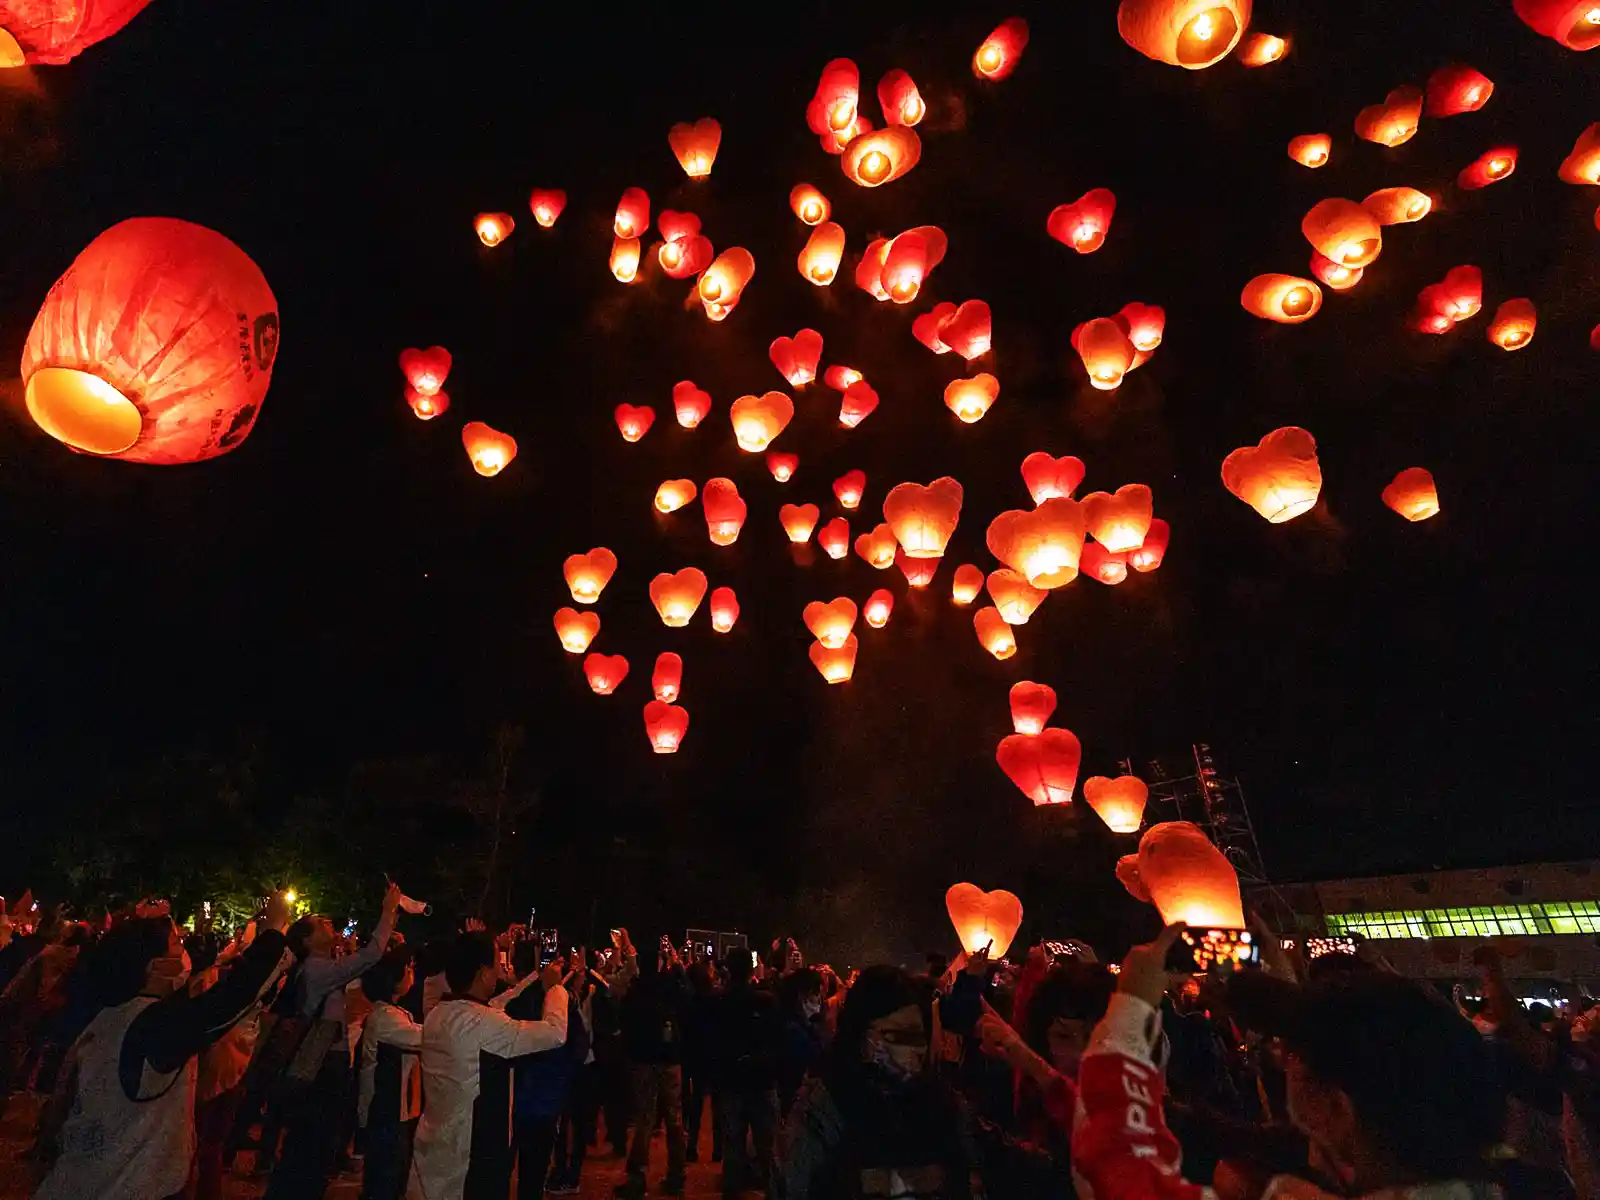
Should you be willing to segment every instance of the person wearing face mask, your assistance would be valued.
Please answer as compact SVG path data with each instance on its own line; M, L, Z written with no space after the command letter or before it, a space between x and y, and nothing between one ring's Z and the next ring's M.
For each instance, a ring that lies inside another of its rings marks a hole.
M86 964L103 1005L73 1046L43 1125L42 1143L54 1142L59 1155L34 1194L36 1200L166 1200L183 1192L195 1157L194 1105L198 1054L225 1034L248 1012L284 967L289 906L280 894L270 899L259 934L220 984L193 996L185 988L191 966L171 917L138 917L121 923L103 938Z

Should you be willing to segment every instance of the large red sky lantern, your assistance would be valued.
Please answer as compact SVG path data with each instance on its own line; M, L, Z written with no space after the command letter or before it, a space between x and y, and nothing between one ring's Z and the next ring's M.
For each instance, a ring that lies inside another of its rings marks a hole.
M827 522L817 534L817 542L831 559L843 559L848 553L850 546L850 528L846 518L836 517Z
M1046 728L1037 734L1012 734L1004 738L997 748L996 757L1001 769L1036 806L1068 804L1073 799L1082 753L1081 745L1076 735L1063 728Z
M910 482L902 483L891 489L883 501L883 514L900 545L910 558L940 558L958 523L963 499L963 489L958 481L950 477L941 477L926 485Z
M609 656L597 653L589 653L583 662L583 669L591 690L598 695L611 695L626 677L629 667L627 659L621 654Z
M867 482L866 474L859 469L852 469L834 480L832 489L841 507L848 509L854 509L858 507L864 494Z
M881 129L868 132L851 140L840 155L841 168L849 179L863 187L874 188L900 178L912 169L920 159L921 143L916 131L908 126L890 125Z
M1133 833L1139 830L1148 798L1148 785L1132 774L1113 778L1095 776L1085 781L1082 791L1085 800L1113 833Z
M736 623L740 612L740 606L735 592L731 587L724 585L713 590L710 599L710 613L712 628L717 633L729 633Z
M1258 68L1281 60L1288 53L1289 43L1285 38L1263 32L1253 32L1246 35L1239 45L1236 56L1242 65L1249 68Z
M1000 568L990 573L986 581L986 587L993 604L1003 620L1012 625L1026 624L1033 613L1049 594L1046 589L1031 585L1023 574L1010 568Z
M1457 177L1457 186L1465 190L1477 190L1502 181L1514 173L1518 159L1518 150L1514 145L1498 145L1487 150L1461 170Z
M823 287L831 285L837 274L846 242L846 233L842 226L832 221L825 221L813 228L797 259L797 266L803 277L816 286Z
M1153 518L1153 493L1146 484L1129 484L1121 487L1114 493L1094 492L1081 500L1087 523L1088 533L1105 546L1106 550L1115 553L1133 550L1142 544Z
M1282 523L1302 515L1313 507L1320 492L1322 476L1314 438L1304 429L1291 426L1277 429L1266 435L1256 446L1242 447L1229 454L1222 464L1222 478L1226 488L1272 523Z
M831 213L831 204L816 186L807 183L796 184L790 194L790 206L795 215L806 225L815 226L827 220Z
M1014 730L1017 734L1036 735L1042 733L1046 727L1057 706L1057 694L1050 685L1024 680L1012 685L1008 695Z
M616 570L618 561L615 554L607 547L597 547L586 553L568 556L563 565L563 573L574 601L583 604L593 604L597 601Z
M1043 451L1036 451L1026 456L1021 465L1023 479L1036 505L1056 497L1070 497L1085 475L1086 467L1082 460L1074 456L1054 457Z
M819 643L832 650L842 647L852 631L858 614L858 608L854 601L847 597L838 597L830 602L813 601L807 604L802 613L802 618L807 628Z
M1195 71L1212 66L1232 52L1249 25L1252 14L1252 0L1121 0L1117 14L1118 31L1131 48L1156 61Z
M1437 69L1429 76L1425 96L1425 114L1430 117L1446 117L1476 111L1484 106L1493 94L1494 84L1487 76L1465 64L1451 63Z
M1060 205L1050 213L1047 219L1047 231L1049 235L1081 254L1093 253L1103 245L1115 211L1116 197L1110 189L1094 188L1072 203Z
M1592 0L1514 0L1514 11L1528 26L1570 50L1587 51L1600 45L1600 6Z
M829 685L847 683L852 677L858 651L858 639L850 634L838 647L830 647L818 642L812 643L808 650L809 656L819 672Z
M568 653L581 654L586 652L600 628L600 616L594 612L579 612L569 607L562 607L554 615L554 628L563 647Z
M279 344L278 305L260 269L231 240L205 227L171 218L135 218L109 228L85 248L48 292L24 344L21 370L28 412L41 429L77 452L160 466L196 462L235 450L252 431L269 387Z
M481 476L490 477L497 476L517 455L517 443L511 435L501 432L482 422L472 421L462 427L462 441L474 470Z
M862 617L871 628L883 628L887 623L894 608L894 594L886 588L878 588L871 594L862 609Z
M974 74L981 79L998 82L1008 77L1016 68L1029 40L1029 27L1027 21L1019 17L1009 17L993 30L975 50L972 62Z
M1359 111L1354 123L1355 133L1364 140L1391 148L1409 141L1417 132L1424 102L1423 90L1406 84L1391 91L1381 103L1370 105Z
M530 194L529 206L537 224L544 228L552 227L566 206L567 200L566 191L559 189L533 188Z
M947 912L964 951L970 955L986 950L991 959L997 961L1006 954L1023 920L1024 911L1020 900L1012 892L1001 890L986 892L967 881L952 886L946 893Z
M713 118L705 117L693 122L681 122L672 126L668 134L669 146L689 179L702 179L710 174L719 149L722 134L720 123Z
M912 77L904 69L892 68L881 79L877 88L877 93L886 123L914 126L921 121L926 111L926 106Z
M407 348L399 354L399 365L411 389L423 396L437 395L446 381L452 365L452 357L449 351L441 346L433 346L426 349Z
M895 535L888 522L879 524L869 531L861 534L855 539L854 548L858 555L876 569L885 570L893 566L898 550L898 543Z
M697 568L687 567L673 573L659 573L649 584L649 596L665 626L677 628L687 626L705 596L708 584L705 574Z
M969 362L989 352L992 346L992 319L989 305L983 300L969 300L959 305L955 312L938 328L938 336L942 342Z
M68 62L89 47L115 34L144 9L151 0L0 0L0 69L25 65L60 65Z
M624 403L617 406L613 414L620 432L625 441L632 443L640 440L653 424L655 417L654 409L647 405L636 406Z
M674 413L680 426L687 429L693 429L709 414L712 404L710 395L691 381L685 380L677 383L673 390Z
M677 652L668 651L658 654L652 675L652 688L656 699L669 704L677 703L681 696L684 660Z
M818 135L835 134L852 128L857 121L859 100L859 69L853 60L839 57L824 65L818 84L806 113L809 128Z
M1301 277L1277 273L1267 273L1255 277L1246 284L1241 294L1241 305L1253 315L1282 324L1299 324L1312 318L1320 309L1322 302L1322 291L1316 282Z
M942 262L948 247L947 235L937 226L927 225L907 230L890 241L884 251L879 286L893 303L906 304L916 299L927 276Z
M975 633L981 645L996 659L1003 661L1015 655L1018 649L1013 626L1003 618L995 608L986 606L977 610L973 619Z
M653 699L645 704L643 711L644 723L654 754L672 754L677 752L686 734L689 723L689 713L685 708Z
M1165 924L1183 922L1198 931L1213 928L1238 929L1245 927L1237 871L1199 827L1183 820L1156 824L1145 831L1136 853L1119 859L1115 873L1134 898L1154 904Z
M735 483L726 477L716 477L707 481L702 491L701 500L710 539L717 546L731 545L737 540L748 512L746 501L741 496Z
M792 337L782 336L775 339L769 347L769 356L774 365L792 387L800 388L814 381L823 347L823 336L815 329L803 328Z
M992 520L986 534L986 543L996 558L1020 573L1032 587L1050 589L1071 583L1076 577L1087 530L1086 516L1080 504L1067 497L1047 499L1032 510L1007 510Z

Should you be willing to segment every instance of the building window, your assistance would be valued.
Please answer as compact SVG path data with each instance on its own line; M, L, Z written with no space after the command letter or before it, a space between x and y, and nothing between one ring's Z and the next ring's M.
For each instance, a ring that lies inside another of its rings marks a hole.
M1369 939L1452 937L1482 938L1505 935L1524 936L1543 934L1600 934L1600 900L1495 906L1330 914L1325 917L1326 931L1333 936L1358 933Z

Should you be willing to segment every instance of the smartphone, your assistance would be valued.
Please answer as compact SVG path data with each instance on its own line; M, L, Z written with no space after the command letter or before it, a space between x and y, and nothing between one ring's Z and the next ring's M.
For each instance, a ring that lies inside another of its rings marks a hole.
M1357 945L1355 937L1345 936L1307 938L1305 945L1308 959L1315 959L1328 954L1337 954L1356 955Z
M752 970L760 968L760 959L759 952L755 951L750 952Z
M1186 929L1182 931L1169 950L1165 965L1169 972L1195 974L1215 972L1230 973L1247 966L1258 966L1260 962L1260 948L1250 931L1241 929Z
M621 932L620 928L613 928L609 930L610 937L614 940L620 939Z

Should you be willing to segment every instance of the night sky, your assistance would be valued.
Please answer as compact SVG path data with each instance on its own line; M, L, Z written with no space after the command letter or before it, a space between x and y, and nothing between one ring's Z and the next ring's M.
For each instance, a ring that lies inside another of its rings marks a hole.
M943 887L963 877L1062 907L1053 926L1082 928L1120 850L1087 810L1035 813L993 762L1015 679L1050 682L1085 749L1083 777L1158 758L1182 774L1199 739L1244 783L1270 870L1284 879L1594 853L1592 567L1600 360L1587 341L1600 315L1600 190L1559 183L1555 168L1600 109L1600 54L1571 54L1521 24L1508 1L1261 0L1253 27L1294 39L1283 63L1185 72L1140 58L1117 37L1113 2L920 5L325 4L292 21L286 5L157 0L125 30L66 67L38 70L39 92L0 91L0 362L14 364L44 292L93 236L126 216L178 216L225 232L261 266L281 305L282 344L262 418L242 449L202 465L154 469L76 456L31 426L10 368L0 423L0 781L15 832L0 859L8 879L29 869L64 822L92 821L111 778L164 755L261 738L296 788L337 788L357 761L424 755L475 764L503 720L529 730L519 776L547 800L535 840L585 856L618 833L658 898L684 880L715 880L718 902L660 910L687 922L939 928ZM1086 491L1145 481L1174 533L1165 565L1113 589L1083 579L1046 601L1004 664L984 653L948 587L956 563L995 566L982 541L990 517L1030 503L1017 464L1037 448L1087 461ZM851 536L874 524L888 486L951 473L967 488L960 530L926 595L857 558L796 562L776 520L779 503L812 501L836 516L830 481L855 466L870 479ZM1308 272L1300 218L1316 200L1402 184L1432 192L1437 213L1386 231L1382 258L1305 327L1273 327L1239 308L1240 286L1260 271ZM931 106L917 169L880 190L852 186L804 124L822 64L839 55L860 63L865 114L887 68L908 69ZM716 248L749 247L758 270L737 313L714 326L654 266L629 288L607 272L611 215L626 186L700 215ZM883 405L855 431L837 425L837 395L814 383L775 448L800 453L797 477L781 486L731 438L728 402L782 385L766 346L806 325L825 334L824 359L864 369ZM1273 527L1222 488L1220 459L1286 423L1315 434L1326 484L1311 515ZM593 697L552 631L564 556L601 544L618 553L595 650L627 655L633 672L615 697ZM962 364L914 341L910 321L937 301L989 301L1001 398L980 424L958 423L940 397ZM1353 137L1356 110L1456 59L1496 82L1484 111L1435 121L1392 150ZM1088 388L1068 333L1135 298L1168 310L1162 349L1111 396ZM882 587L898 596L888 629L864 628L854 682L827 688L807 659L802 605ZM951 248L914 305L877 304L850 280L867 238L929 222L947 230ZM743 613L733 634L663 629L645 595L652 575L691 564L738 591ZM801 179L823 188L848 234L845 265L831 289L812 288L793 266L805 236L786 199ZM698 506L661 519L649 502L665 477L736 479L751 514L735 547L711 547ZM639 718L655 653L681 651L691 731L676 758L652 756ZM1461 262L1484 270L1484 313L1440 339L1404 330L1415 293ZM437 342L454 352L449 414L424 424L406 409L397 352ZM1106 247L1081 257L1045 236L1046 214L1097 185L1119 197ZM1014 12L1033 25L1021 68L1002 84L979 84L968 63L983 35ZM671 123L719 117L723 143L709 181L686 182L665 142ZM1380 504L1382 486L1413 464L1435 473L1444 513L1413 526ZM472 473L459 432L473 418L515 434L520 456L498 479ZM1507 355L1485 339L1495 305L1531 296L1541 319L1532 347ZM1512 179L1475 193L1455 189L1456 171L1499 142L1522 151ZM670 388L683 377L711 391L713 414L694 432L672 421ZM552 230L537 228L526 206L533 185L566 188L570 205ZM1331 132L1333 163L1311 172L1286 157L1290 136ZM646 439L625 445L610 413L623 400L657 409ZM515 235L491 252L472 233L478 210L513 212Z

